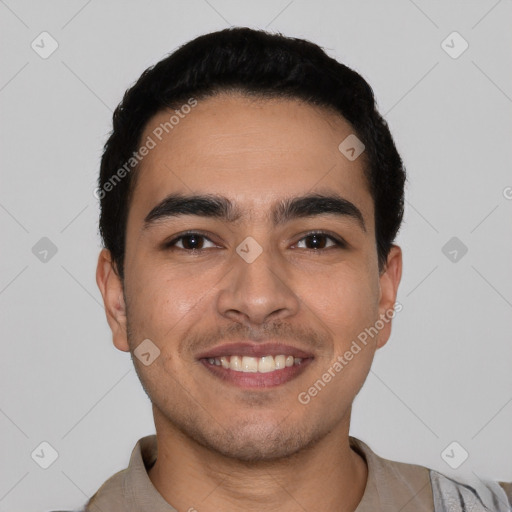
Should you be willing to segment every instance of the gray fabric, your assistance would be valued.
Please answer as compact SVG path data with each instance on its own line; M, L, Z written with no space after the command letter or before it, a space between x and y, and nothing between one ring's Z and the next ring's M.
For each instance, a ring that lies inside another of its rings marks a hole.
M430 476L432 488L434 504L434 512L512 512L512 507L503 489L495 482L488 481L469 484L454 480L444 475L433 470L430 470Z

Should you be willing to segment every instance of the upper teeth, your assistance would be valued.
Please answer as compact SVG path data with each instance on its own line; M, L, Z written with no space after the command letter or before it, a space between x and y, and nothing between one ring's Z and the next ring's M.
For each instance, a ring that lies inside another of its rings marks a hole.
M243 372L253 372L265 373L290 367L301 363L303 359L292 356L279 355L275 356L269 355L261 357L241 356L232 355L234 356L224 356L217 358L208 358L209 363L214 365L221 366L226 369Z

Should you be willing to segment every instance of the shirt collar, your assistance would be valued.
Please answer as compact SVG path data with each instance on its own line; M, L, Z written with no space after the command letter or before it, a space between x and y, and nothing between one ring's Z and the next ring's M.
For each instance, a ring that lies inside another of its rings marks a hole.
M378 510L385 512L395 512L399 510L403 512L431 512L433 508L432 492L429 475L429 471L426 467L392 461L382 458L372 451L366 443L349 435L349 443L352 449L362 456L368 466L368 478L363 497L355 512L368 512ZM148 471L155 463L157 456L157 440L156 435L150 435L139 439L132 452L129 465L125 473L123 488L127 502L132 504L131 512L141 512L151 505L153 512L178 512L171 505L166 502L153 485L148 475Z

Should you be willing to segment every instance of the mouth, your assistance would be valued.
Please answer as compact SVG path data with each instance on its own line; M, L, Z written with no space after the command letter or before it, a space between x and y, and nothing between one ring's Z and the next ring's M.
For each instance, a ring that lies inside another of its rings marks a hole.
M278 386L290 381L300 375L313 360L313 355L299 349L282 345L262 345L233 344L214 348L207 353L199 356L199 360L209 372L225 382L245 388L262 388Z

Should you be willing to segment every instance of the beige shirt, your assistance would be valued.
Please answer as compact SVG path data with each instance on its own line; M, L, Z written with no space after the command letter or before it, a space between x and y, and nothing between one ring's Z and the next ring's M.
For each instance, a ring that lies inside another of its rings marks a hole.
M355 512L433 512L434 508L432 487L429 469L422 466L387 460L377 455L362 441L350 436L349 440L351 447L365 459L368 467L368 478L363 497ZM157 444L156 435L150 435L139 439L132 452L128 468L117 473L108 479L85 506L85 512L177 512L158 492L150 480L147 472L155 463L157 456ZM507 501L504 493L501 499Z

